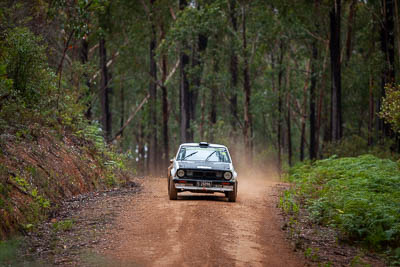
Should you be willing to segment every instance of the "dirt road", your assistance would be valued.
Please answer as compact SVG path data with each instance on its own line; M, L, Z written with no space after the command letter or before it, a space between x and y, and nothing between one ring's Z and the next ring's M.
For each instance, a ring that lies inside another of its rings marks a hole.
M103 252L106 257L119 265L127 266L286 266L305 266L304 260L295 255L278 224L276 203L277 199L273 187L277 183L263 178L250 178L242 177L239 181L238 199L237 203L230 203L221 195L202 195L186 193L178 195L178 200L174 201L168 200L167 191L167 180L163 178L149 178L143 179L143 190L137 195L131 197L126 206L116 219L116 226L107 239L112 239L112 247Z

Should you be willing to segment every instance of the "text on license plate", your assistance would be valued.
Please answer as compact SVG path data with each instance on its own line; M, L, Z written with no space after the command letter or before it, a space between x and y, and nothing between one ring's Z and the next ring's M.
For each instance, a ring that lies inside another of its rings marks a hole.
M210 182L198 182L198 186L201 187L211 187L212 185L212 183Z

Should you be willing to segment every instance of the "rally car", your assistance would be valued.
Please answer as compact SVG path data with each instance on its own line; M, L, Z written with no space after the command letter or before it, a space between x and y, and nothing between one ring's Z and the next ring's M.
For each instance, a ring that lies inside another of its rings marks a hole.
M168 192L170 200L176 200L179 192L189 191L195 193L212 193L219 192L224 193L230 202L235 202L237 197L237 191L238 185L237 178L237 174L233 166L229 152L226 146L215 144L209 144L204 141L199 143L187 143L181 144L175 157L171 161L171 165L168 170Z

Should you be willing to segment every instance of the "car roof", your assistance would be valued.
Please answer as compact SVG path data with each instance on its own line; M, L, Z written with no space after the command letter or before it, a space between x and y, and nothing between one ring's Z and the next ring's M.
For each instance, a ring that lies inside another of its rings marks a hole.
M208 144L208 147L224 148L228 148L226 146L218 144ZM200 143L183 143L179 146L200 146Z

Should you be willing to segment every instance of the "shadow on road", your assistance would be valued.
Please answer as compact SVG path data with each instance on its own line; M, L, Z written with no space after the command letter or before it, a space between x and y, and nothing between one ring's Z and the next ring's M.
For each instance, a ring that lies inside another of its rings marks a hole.
M184 201L182 200L189 201L207 201L224 202L228 202L226 197L222 195L178 195L178 201Z

